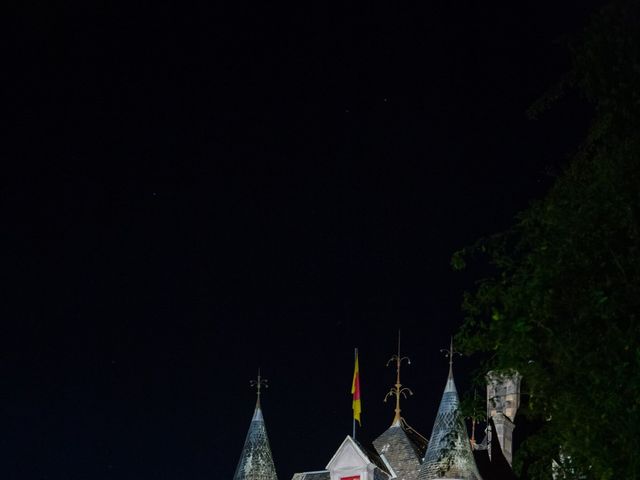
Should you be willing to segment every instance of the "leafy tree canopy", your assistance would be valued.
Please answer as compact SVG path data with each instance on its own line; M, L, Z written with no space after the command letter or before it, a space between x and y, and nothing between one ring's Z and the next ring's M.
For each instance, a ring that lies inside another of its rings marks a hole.
M532 107L531 114L537 115L567 88L577 88L595 108L588 136L547 194L518 215L510 230L484 239L454 254L452 264L458 270L479 256L488 259L495 273L478 282L476 290L465 295L463 306L466 317L456 341L467 353L480 353L485 360L483 370L516 368L523 376L523 391L527 405L522 413L542 425L516 453L515 466L523 478L550 478L553 459L557 478L640 478L640 455L637 443L640 429L640 251L640 1L615 1L597 13L572 45L573 68L554 91Z

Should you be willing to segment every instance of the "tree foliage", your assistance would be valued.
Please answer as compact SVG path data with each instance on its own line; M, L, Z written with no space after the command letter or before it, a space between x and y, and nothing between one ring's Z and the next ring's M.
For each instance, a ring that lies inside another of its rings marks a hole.
M640 456L637 445L640 421L640 230L640 1L615 1L597 13L572 45L573 68L552 95L532 108L534 114L566 88L578 88L595 109L588 135L546 196L519 214L510 230L484 239L452 256L453 268L464 268L466 262L483 255L493 266L494 275L478 282L476 291L466 293L463 304L466 318L456 341L468 353L481 353L486 361L485 370L515 368L522 374L527 406L523 413L542 425L516 454L516 466L523 478L550 478L552 461L558 462L555 473L559 478L640 478Z

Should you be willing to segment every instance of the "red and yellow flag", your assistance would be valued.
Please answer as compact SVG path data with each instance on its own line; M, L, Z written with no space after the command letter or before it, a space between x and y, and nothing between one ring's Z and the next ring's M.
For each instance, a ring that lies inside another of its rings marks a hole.
M353 396L352 406L354 418L358 423L361 426L361 417L360 419L361 411L360 386L359 377L359 371L358 354L356 350L355 366L352 385L351 392Z

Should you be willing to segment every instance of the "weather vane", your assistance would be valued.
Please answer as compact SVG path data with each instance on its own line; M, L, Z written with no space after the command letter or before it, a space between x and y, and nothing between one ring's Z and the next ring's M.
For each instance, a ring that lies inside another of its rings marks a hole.
M389 397L395 396L396 401L395 414L393 425L399 424L401 420L400 397L403 396L407 399L407 394L414 395L410 388L404 387L403 389L400 379L400 373L402 362L406 360L408 365L411 363L409 357L402 357L400 347L400 331L398 331L398 352L391 357L387 363L387 366L392 363L396 363L396 382L394 386L386 395L384 399L385 403Z
M258 368L257 380L250 380L249 384L250 384L251 387L255 387L257 392L257 402L256 406L259 407L260 405L261 387L263 386L268 389L268 380L261 377L261 375L260 368Z
M455 354L461 356L463 355L459 352L454 350L453 347L453 337L451 337L450 340L450 345L449 349L441 349L440 351L446 354L444 356L449 358L449 372L451 376L452 372L453 358Z

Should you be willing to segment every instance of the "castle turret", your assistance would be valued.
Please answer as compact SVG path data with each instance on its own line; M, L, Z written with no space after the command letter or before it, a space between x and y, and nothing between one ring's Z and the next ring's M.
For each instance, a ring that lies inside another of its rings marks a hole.
M257 396L256 405L239 461L237 465L233 480L277 480L276 472L268 439L264 420L260 402L261 386L267 386L267 381L261 377L259 370L257 380L251 381L251 385L257 387Z
M462 480L482 480L475 462L465 424L459 412L459 399L452 372L453 344L447 352L449 359L449 373L426 452L420 471L419 480L453 479Z
M499 373L491 371L486 375L487 381L487 412L488 418L492 419L495 426L494 431L489 430L488 435L489 445L491 445L491 436L496 435L498 439L503 455L510 465L512 464L513 450L513 432L515 428L515 418L520 402L520 387L521 377L517 372L505 373ZM491 457L491 448L489 448L489 454Z

